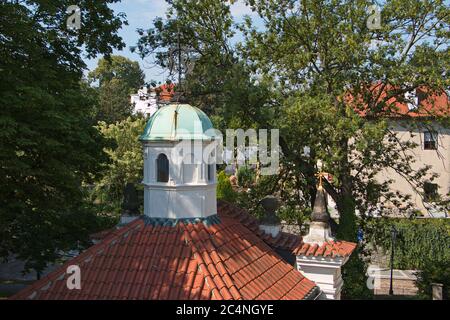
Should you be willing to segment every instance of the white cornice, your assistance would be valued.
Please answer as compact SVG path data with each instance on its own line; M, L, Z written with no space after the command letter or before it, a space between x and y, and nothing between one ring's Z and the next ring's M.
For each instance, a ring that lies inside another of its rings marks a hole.
M314 266L326 268L336 268L340 267L346 263L348 259L348 257L330 257L316 256L297 255L296 260L302 264L312 266Z
M184 184L179 184L157 183L146 183L142 182L145 188L146 187L153 189L166 190L195 190L200 189L211 188L211 189L215 188L217 184L216 182L212 183L206 183Z

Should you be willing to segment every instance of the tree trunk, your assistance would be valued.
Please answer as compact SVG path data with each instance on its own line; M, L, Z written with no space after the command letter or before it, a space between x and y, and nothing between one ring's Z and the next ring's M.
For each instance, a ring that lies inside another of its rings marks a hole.
M357 241L357 229L355 209L356 209L355 202L353 196L353 184L350 166L348 162L348 139L343 139L341 143L344 156L341 161L340 166L341 171L340 174L341 183L338 196L337 207L340 215L339 224L337 235L339 239L355 242Z

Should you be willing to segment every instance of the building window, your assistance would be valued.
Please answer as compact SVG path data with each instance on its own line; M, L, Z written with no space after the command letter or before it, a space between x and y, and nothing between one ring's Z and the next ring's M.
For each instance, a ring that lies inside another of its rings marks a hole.
M438 192L438 185L433 183L429 183L427 182L425 183L424 184L424 197L425 201L430 202L437 201L439 197Z
M424 132L424 149L427 150L436 150L437 148L437 134L436 132L426 131L428 132Z
M215 164L208 164L207 167L208 180L209 182L213 182L214 180L214 170Z
M159 154L156 161L157 163L157 182L168 182L169 178L169 162L167 156L164 154Z

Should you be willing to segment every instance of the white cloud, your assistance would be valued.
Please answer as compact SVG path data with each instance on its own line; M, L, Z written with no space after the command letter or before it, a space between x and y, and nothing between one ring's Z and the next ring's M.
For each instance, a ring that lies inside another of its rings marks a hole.
M232 5L230 9L233 16L237 18L241 17L245 15L254 15L257 13L252 11L251 10L248 6L247 7L243 0L238 0L237 2Z

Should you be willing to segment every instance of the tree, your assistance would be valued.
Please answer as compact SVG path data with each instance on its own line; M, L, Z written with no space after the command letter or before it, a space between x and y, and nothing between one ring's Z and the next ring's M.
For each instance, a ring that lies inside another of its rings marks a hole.
M117 79L113 79L110 81L106 82L101 86L97 88L98 99L97 106L96 120L100 121L104 121L108 123L114 123L125 119L132 114L133 107L130 101L130 90L122 80Z
M224 171L220 171L217 178L218 179L217 190L217 198L223 200L227 201L232 202L234 201L236 197L236 193L233 189L230 181L229 178Z
M6 258L12 254L25 261L25 270L34 269L39 273L47 264L59 258L61 251L77 248L87 244L87 235L95 225L94 217L87 209L83 200L82 183L92 181L99 169L98 164L103 161L103 140L93 126L94 122L89 116L92 112L91 100L83 97L86 88L81 82L84 65L81 59L81 46L83 45L88 56L93 57L99 53L110 54L113 48L121 49L124 45L117 33L123 22L123 16L115 16L108 6L113 0L99 2L79 1L83 16L83 22L80 30L66 30L66 9L73 1L48 1L0 1L0 34L0 121L1 125L0 142L1 153L0 158L0 257Z
M432 284L440 284L444 287L442 288L443 294L443 300L449 300L450 296L450 263L447 259L447 261L427 261L424 266L422 270L418 273L417 277L416 284L418 288L418 296L422 299L433 299Z
M255 128L281 128L280 142L282 150L282 180L296 182L298 202L312 205L315 199L317 163L320 159L323 163L323 170L333 175L333 182L325 181L324 187L336 203L340 215L337 238L357 242L357 229L365 222L357 219L356 212L365 213L376 210L386 212L386 203L390 201L404 210L412 209L408 195L390 192L389 186L392 181L377 181L376 174L385 168L391 168L403 176L420 191L426 178L433 178L427 167L417 170L413 169L414 157L407 151L414 147L413 143L399 141L389 127L388 116L397 112L391 100L405 101L405 93L426 85L432 93L440 93L448 84L448 36L449 10L444 1L394 0L384 1L381 14L381 28L368 28L371 1L289 0L249 0L245 3L258 15L264 26L255 27L250 16L238 27L245 39L233 47L231 39L235 32L230 11L230 1L192 1L178 0L170 2L167 20L157 19L153 27L143 34L137 48L143 55L156 54L157 62L164 66L169 58L165 49L177 44L176 32L180 32L180 43L191 47L194 52L195 64L193 71L185 76L184 86L195 103L211 113L216 125L221 129L225 127L248 126ZM344 296L362 297L365 291L364 270L357 253L347 265L351 268L343 271L347 281ZM309 155L303 152L306 146L310 149ZM355 286L353 294L347 285Z
M89 78L95 81L98 81L100 87L107 82L117 79L123 81L130 90L138 88L144 84L145 76L138 63L127 58L122 56L113 55L107 59L103 58L99 60L98 65L94 70L89 73Z
M304 1L296 2L248 1L266 22L266 30L257 32L248 20L243 29L247 36L246 56L251 59L257 69L271 79L279 78L279 89L287 98L283 112L287 109L289 115L296 113L297 117L285 126L296 124L293 135L302 130L303 145L292 144L293 139L284 142L283 151L287 156L307 145L311 148L313 157L324 160L324 170L333 174L336 183L326 183L326 189L336 202L343 222L353 220L356 207L363 209L368 199L363 192L363 186L378 185L373 176L380 168L393 167L411 180L419 180L424 172L414 172L410 165L414 160L407 156L391 157L402 150L411 148L412 144L386 143L385 138L390 134L385 119L377 116L386 114L386 110L393 109L388 101L392 96L404 101L404 93L425 84L438 92L446 82L444 75L448 62L446 56L448 49L443 45L448 39L439 24L448 23L448 10L442 1L429 2L423 7L420 1L387 1L383 8L381 30L370 30L367 26L367 8L371 4L367 1ZM352 226L341 232L341 236L350 240L356 240L356 228ZM369 122L358 113L354 108L368 110L373 120ZM346 95L360 98L353 106L349 105ZM310 164L298 158L297 164L306 169ZM373 191L386 196L385 189L373 187ZM383 91L389 93L381 99L376 97ZM381 81L381 88L374 88L374 84ZM429 41L419 41L427 37ZM281 120L289 120L291 116Z
M89 73L89 77L90 82L98 81L98 109L97 120L112 123L125 119L131 114L133 106L131 105L129 96L144 84L145 76L138 63L122 56L112 56L107 58L103 58L99 60L97 68Z
M283 153L295 163L306 180L314 181L316 158L324 161L324 170L333 174L334 182L324 184L327 191L335 201L340 215L338 237L345 240L356 241L357 225L356 210L363 214L375 207L384 209L382 200L405 204L408 197L390 192L389 187L390 181L378 182L375 175L384 168L392 168L418 187L422 187L428 168L412 170L413 156L405 151L415 146L410 143L401 143L390 130L384 117L395 111L391 98L402 101L406 92L425 85L435 92L439 92L449 82L445 75L448 68L448 34L449 10L443 1L386 1L383 6L381 28L376 30L368 29L369 7L372 3L368 1L284 1L260 0L247 2L265 22L265 29L259 32L248 18L242 29L246 36L245 55L255 67L256 71L278 83L278 88L288 99L282 101L281 113L289 117L279 117L284 123L288 138L282 141ZM306 160L297 152L305 146L310 147L312 161ZM369 122L358 113L363 110L373 119ZM348 97L354 98L350 104Z
M142 57L148 60L153 58L156 63L163 67L168 68L177 58L176 48L183 47L182 60L191 62L191 70L182 69L182 89L191 103L198 106L210 115L217 129L233 128L256 127L264 126L273 116L270 103L272 94L265 83L255 84L251 71L245 62L239 59L237 48L232 43L232 39L235 34L230 8L231 1L206 0L198 1L177 0L169 2L170 6L167 13L167 19L156 18L150 28L137 30L141 36L135 49ZM177 73L170 74L171 80L177 81Z
M127 183L133 183L137 184L141 182L143 178L143 162L142 149L139 137L144 130L146 123L146 119L140 117L135 119L128 117L129 118L113 124L108 124L105 122L100 122L98 128L103 137L112 142L112 146L106 147L104 150L108 156L108 160L103 166L103 171L102 178L96 184L96 190L95 195L100 198L103 202L113 204L113 208L117 210L121 207L123 196L123 191Z

